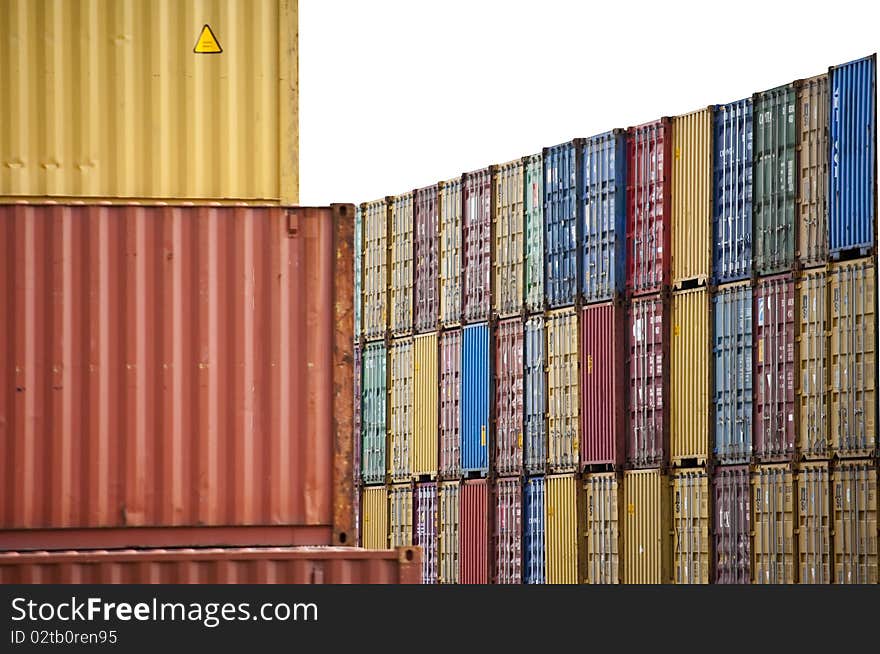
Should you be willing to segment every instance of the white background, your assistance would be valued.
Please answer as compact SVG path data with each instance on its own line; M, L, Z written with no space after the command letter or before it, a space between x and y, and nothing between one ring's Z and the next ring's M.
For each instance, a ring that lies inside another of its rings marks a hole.
M502 163L553 144L745 97L755 92L826 71L828 66L864 56L880 50L880 0L838 0L790 2L738 0L690 2L676 0L580 2L557 0L299 0L301 204L358 203L406 191L494 163Z

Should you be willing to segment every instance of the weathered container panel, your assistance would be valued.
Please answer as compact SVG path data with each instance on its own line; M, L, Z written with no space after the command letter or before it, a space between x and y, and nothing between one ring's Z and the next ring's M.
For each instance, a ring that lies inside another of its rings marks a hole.
M430 332L437 329L439 318L439 275L440 252L439 229L439 213L440 201L438 184L415 190L414 197L414 268L413 293L414 311L413 322L416 333Z
M546 550L546 581L550 584L578 584L583 582L582 566L584 562L583 551L581 504L582 496L579 479L573 474L565 475L547 476L545 484L545 494L546 512L545 516Z
M830 316L828 298L827 269L823 268L802 271L797 287L797 321L799 370L797 396L799 427L797 447L802 457L812 459L828 459L830 452L830 397L829 393L830 377Z
M677 584L710 584L711 552L710 524L711 520L709 478L705 468L693 468L676 471L672 476L672 526L673 582Z
M547 463L547 397L546 393L547 379L545 348L546 342L545 321L543 316L531 316L525 323L524 332L525 347L524 352L524 382L523 386L524 400L524 428L525 436L523 449L524 467L527 474L544 474Z
M367 549L386 549L389 545L388 502L388 493L384 486L364 487L361 492L362 502L362 515L361 546Z
M799 468L797 478L798 508L798 540L799 580L801 584L829 584L832 579L832 566L831 537L832 517L830 508L831 496L831 480L828 462L812 462L803 464Z
M439 387L438 382L438 334L435 332L416 336L413 340L414 357L413 370L414 404L413 411L414 419L413 443L414 441L413 474L416 479L423 477L436 478L438 471L438 429L439 423L438 400Z
M388 439L388 473L392 481L403 482L411 479L413 471L414 425L413 360L413 338L403 338L392 340L388 350L389 388Z
M582 164L582 141L577 140L544 149L543 154L544 180L544 212L545 282L546 302L548 308L554 309L575 304L579 280L578 189L579 169Z
M523 580L523 550L522 546L523 524L522 485L519 477L497 479L495 486L494 501L494 511L495 515L494 526L493 553L494 563L492 567L494 584L521 584Z
M409 484L388 486L389 521L389 543L391 547L413 546L413 486Z
M393 197L390 201L391 205L391 218L389 238L390 266L390 285L389 289L390 317L389 329L392 335L401 336L411 334L413 326L413 291L414 245L413 232L414 226L413 191Z
M524 283L525 232L524 217L524 161L521 159L496 166L493 182L493 192L495 200L494 227L494 258L493 262L494 286L493 308L497 316L506 317L518 314L523 310L525 288Z
M798 170L799 195L797 207L798 257L803 266L819 266L827 263L828 249L828 186L829 164L829 115L830 103L828 91L828 74L823 74L799 82L796 126L799 147L797 160Z
M497 322L495 341L494 385L495 445L494 471L500 475L520 474L523 469L523 423L524 409L523 376L524 336L522 320L517 318Z
M797 584L797 568L795 530L796 515L794 501L794 475L790 464L772 464L758 466L752 476L754 525L753 568L754 584Z
M696 460L698 465L704 465L709 461L711 424L710 419L710 353L711 345L710 298L706 288L672 292L672 332L670 348L671 366L670 399L670 460L675 465L682 465L687 459Z
M414 545L421 548L422 555L421 580L423 584L438 584L438 521L439 517L438 506L438 487L436 483L422 483L415 486Z
M440 248L439 271L440 298L440 324L444 327L453 327L461 324L462 296L462 184L460 179L453 179L440 183L439 217L440 223Z
M547 459L549 472L564 472L577 470L579 463L579 397L578 318L574 308L557 310L548 314L546 321L547 391L548 410L547 419L548 430Z
M462 340L462 331L458 329L441 333L439 337L440 346L439 387L439 473L442 478L458 478L461 467L461 443L460 439L462 372L461 366Z
M387 357L386 348L383 342L370 343L365 346L363 366L363 404L362 471L362 481L366 484L384 483L386 471L387 409L388 394Z
M834 584L878 584L878 535L877 499L878 479L876 463L868 460L857 461L840 461L835 467L832 474L832 494L834 546Z
M388 301L389 271L388 240L391 206L385 199L362 204L361 209L364 223L363 228L363 272L362 311L363 337L368 340L376 340L384 337L387 329L389 312Z
M747 584L751 582L751 494L749 472L749 466L716 467L713 481L714 495L714 584Z
M490 439L490 382L492 371L491 367L490 328L486 323L466 326L462 331L461 388L460 404L461 408L460 424L461 444L461 471L488 473Z
M544 212L543 155L539 153L524 158L525 193L524 198L525 246L525 304L528 312L541 312L545 307L544 268L545 251L544 246Z
M623 479L625 512L623 527L623 559L622 582L629 584L667 584L671 578L671 555L668 528L670 523L669 498L669 479L657 469L625 471Z
M714 455L721 464L749 463L752 455L753 384L752 373L753 360L752 315L752 290L750 281L719 287L713 301L714 325L713 336L715 424Z
M622 578L621 543L621 509L620 494L622 490L618 473L597 473L586 476L584 483L584 500L586 515L584 532L586 540L585 554L586 558L586 582L592 584L619 584Z
M488 320L491 312L492 284L493 280L491 268L493 237L493 206L492 183L494 174L492 167L465 174L462 178L463 205L462 210L462 317L465 322L479 322Z
M489 485L486 479L462 481L460 488L460 526L459 530L460 548L460 583L465 584L489 584L489 574L491 521L489 516L490 498Z
M354 375L353 398L352 408L353 410L352 429L353 445L352 449L353 461L353 488L356 488L361 481L362 470L361 466L362 458L362 440L363 366L363 350L357 343L354 347L353 367ZM354 524L360 525L359 515L355 515ZM359 512L359 503L355 501L354 506L355 510ZM353 541L357 543L357 538L353 536Z
M357 207L355 212L353 253L354 263L354 293L353 324L353 335L356 343L361 337L362 333L362 320L363 266L363 212L361 207Z
M545 482L543 477L527 478L525 483L523 548L524 552L524 584L546 584L545 565Z
M439 483L439 530L438 547L439 569L439 584L458 584L460 579L460 485L458 481L451 481Z

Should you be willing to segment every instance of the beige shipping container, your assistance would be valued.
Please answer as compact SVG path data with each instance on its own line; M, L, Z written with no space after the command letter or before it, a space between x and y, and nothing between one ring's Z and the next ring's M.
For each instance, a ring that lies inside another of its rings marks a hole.
M546 329L548 440L548 465L551 472L562 472L575 471L579 464L579 431L580 427L579 412L579 365L578 348L579 338L577 313L573 307L549 312L545 321Z
M384 485L375 487L364 487L361 492L362 502L362 517L361 544L364 549L385 549L389 547L388 511L388 494Z
M797 287L796 300L796 313L799 355L797 400L799 416L798 450L805 459L828 459L830 454L829 431L829 344L830 340L827 277L825 267L802 271Z
M241 201L289 205L298 204L298 17L296 0L164 0L4 0L0 5L0 115L5 129L0 130L0 199L37 202L75 197L79 201Z
M672 322L670 351L671 361L671 375L670 398L671 408L670 431L670 459L673 465L683 465L688 460L697 465L705 465L709 459L710 443L710 354L712 347L710 329L710 299L708 291L704 288L672 292Z
M414 337L414 364L413 368L414 388L414 446L413 475L416 479L427 477L432 479L436 478L438 470L438 424L439 420L438 405L438 336L436 331Z
M578 584L583 582L584 576L582 572L583 559L582 514L580 507L582 495L578 478L574 474L550 476L546 477L545 494L545 511L546 583L551 584Z
M710 584L711 552L711 520L709 479L705 468L694 468L677 471L672 474L672 523L674 584Z
M402 547L408 547L413 545L413 488L411 484L403 484L401 485L394 485L388 488L389 524L389 543L391 548Z
M413 338L403 338L393 340L388 350L389 390L389 418L388 427L390 454L388 458L388 472L393 482L403 482L411 480L413 468L413 429L414 425L413 364Z
M831 480L828 462L811 462L800 465L797 477L798 511L798 540L799 584L831 584L831 526L832 518L830 510Z
M363 333L365 340L384 339L388 325L388 289L389 283L388 236L390 221L391 205L387 198L365 203L361 207L363 223L363 244L362 263L363 269L362 292L362 311Z
M585 512L585 582L592 584L617 584L621 583L620 529L621 523L619 494L622 488L617 472L590 474L586 476L583 483Z
M458 584L460 579L459 542L460 507L459 498L460 486L458 480L439 483L438 555L439 565L439 584Z
M442 327L460 326L462 313L462 187L461 178L440 182L439 203L440 258L439 263L440 287L440 323Z
M657 469L625 471L623 479L624 495L623 556L622 582L629 584L662 584L671 581L671 559L669 527L670 522L669 501L669 479Z
M524 258L525 254L524 231L524 161L520 159L496 166L493 182L495 199L494 258L494 312L500 317L508 317L518 314L522 311L524 302Z
M828 238L827 232L828 212L827 190L829 141L828 126L830 102L828 92L828 74L823 74L801 81L798 88L797 123L799 188L797 213L798 221L798 258L803 266L821 265L827 260Z
M713 108L710 107L672 118L672 185L671 194L672 282L674 288L681 288L683 281L694 280L706 284L710 275L712 251L711 229L712 209Z
M792 584L797 582L794 492L794 475L790 464L759 465L752 474L752 495L754 540L753 545L753 584Z
M393 197L390 201L391 205L389 240L390 264L390 278L389 299L391 311L389 328L392 336L401 336L411 334L413 327L413 291L414 249L413 239L414 229L414 220L413 191Z
M878 584L878 517L877 510L878 478L876 462L868 460L856 461L841 461L835 465L832 475L832 494L834 546L834 584Z

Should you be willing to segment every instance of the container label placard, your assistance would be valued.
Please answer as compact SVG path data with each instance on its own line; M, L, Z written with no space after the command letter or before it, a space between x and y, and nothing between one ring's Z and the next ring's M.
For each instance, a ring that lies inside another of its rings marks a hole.
M211 54L221 53L222 49L216 37L208 24L204 24L194 48L194 53Z

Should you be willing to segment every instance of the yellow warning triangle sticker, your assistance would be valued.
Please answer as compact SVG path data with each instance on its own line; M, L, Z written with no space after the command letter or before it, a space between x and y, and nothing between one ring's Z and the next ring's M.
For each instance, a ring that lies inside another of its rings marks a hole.
M205 24L202 29L194 49L194 53L221 53L222 49L213 32L208 24Z

